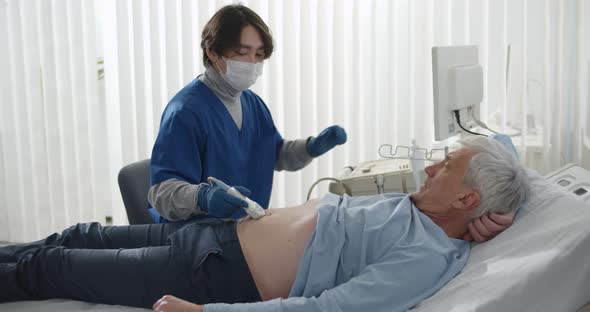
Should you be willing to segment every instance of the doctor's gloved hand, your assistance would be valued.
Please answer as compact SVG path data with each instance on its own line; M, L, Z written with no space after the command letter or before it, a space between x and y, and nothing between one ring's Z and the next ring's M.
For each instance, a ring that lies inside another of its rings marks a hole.
M347 135L344 129L339 126L335 125L325 129L316 137L311 138L307 144L307 149L309 153L312 157L317 157L325 153L331 149L338 145L344 144L347 140Z
M482 216L474 220L467 225L469 230L463 237L464 240L470 241L474 240L481 243L491 239L509 227L513 223L514 213L502 214L490 213L490 214Z
M232 216L233 212L240 208L249 206L247 202L230 194L220 186L201 185L198 192L198 204L201 210L208 213L208 215L218 218L228 218ZM244 195L249 196L252 192L248 189L240 186L235 186L234 188Z

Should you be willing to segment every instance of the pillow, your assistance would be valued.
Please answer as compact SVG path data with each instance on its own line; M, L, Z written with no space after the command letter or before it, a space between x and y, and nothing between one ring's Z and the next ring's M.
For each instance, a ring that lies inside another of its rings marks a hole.
M511 138L507 135L497 133L499 134L495 134L488 136L491 138L497 141L502 144L503 147L509 152L518 160L519 158L516 147L515 147Z

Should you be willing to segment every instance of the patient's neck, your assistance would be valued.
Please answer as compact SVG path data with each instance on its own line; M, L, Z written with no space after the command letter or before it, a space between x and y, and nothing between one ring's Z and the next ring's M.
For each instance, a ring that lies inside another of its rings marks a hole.
M459 212L443 214L427 212L423 212L436 224L443 229L448 236L453 238L462 239L468 230L468 224L470 220L469 216L464 213Z

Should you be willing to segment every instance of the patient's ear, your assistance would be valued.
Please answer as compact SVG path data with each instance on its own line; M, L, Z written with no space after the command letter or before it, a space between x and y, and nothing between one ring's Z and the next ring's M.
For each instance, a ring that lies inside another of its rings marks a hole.
M472 210L479 206L480 200L480 196L478 192L474 190L471 190L463 194L455 201L451 203L452 207L456 209L467 210Z

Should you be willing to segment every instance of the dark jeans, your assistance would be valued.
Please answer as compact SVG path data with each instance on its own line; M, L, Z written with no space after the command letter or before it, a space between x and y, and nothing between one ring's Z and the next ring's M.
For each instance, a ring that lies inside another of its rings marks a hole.
M65 298L99 303L116 304L149 308L163 295L168 294L199 304L225 302L223 303L255 302L261 300L242 252L237 235L235 221L203 220L187 224L176 223L102 227L99 223L78 224L67 229L60 235L54 234L43 240L32 243L0 247L0 302L56 298Z

